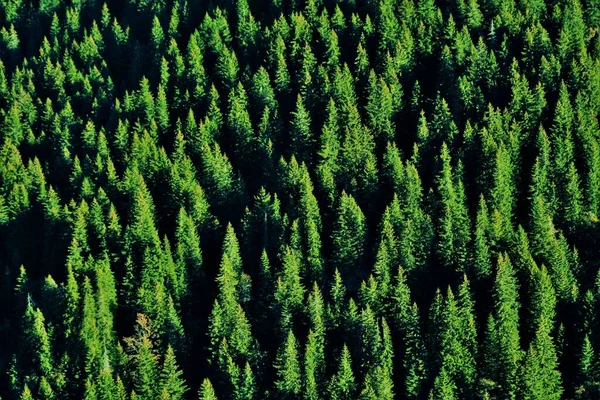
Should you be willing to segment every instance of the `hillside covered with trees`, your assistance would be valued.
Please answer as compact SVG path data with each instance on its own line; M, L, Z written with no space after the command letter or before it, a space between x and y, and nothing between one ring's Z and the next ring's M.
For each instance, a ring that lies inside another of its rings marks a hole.
M279 400L506 399L542 400L600 399L600 0L106 0L0 0L0 396L4 399L37 400Z

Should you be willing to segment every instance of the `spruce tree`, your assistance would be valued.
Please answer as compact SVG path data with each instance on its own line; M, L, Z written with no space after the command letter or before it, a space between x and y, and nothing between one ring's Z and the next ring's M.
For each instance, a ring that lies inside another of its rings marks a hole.
M211 383L207 378L205 378L202 383L199 392L199 400L218 400Z
M517 285L512 265L507 255L501 254L498 259L496 276L493 290L494 306L494 311L490 317L487 328L486 337L487 344L485 356L486 364L485 376L498 384L498 396L509 398L517 398L519 381L519 364L524 356L520 347L519 326L519 309Z
M301 392L302 380L302 376L298 356L298 347L296 339L291 330L289 330L286 339L278 353L276 365L277 373L277 378L275 386L280 397L284 399L292 399L299 398Z
M558 362L555 347L550 332L551 324L542 317L536 334L525 359L523 378L523 386L522 399L561 399L563 391L561 375L558 369Z
M337 372L331 379L329 385L329 392L332 399L339 400L349 400L354 398L355 388L355 380L352 368L352 364L348 347L344 344L340 357Z
M339 202L337 221L332 234L333 249L332 250L332 260L334 264L348 280L351 287L353 280L358 278L362 272L365 252L367 230L365 217L360 208L352 196L343 192Z
M169 399L178 400L183 399L188 389L182 377L182 373L179 369L177 365L174 352L172 347L168 346L164 359L162 370L160 376L160 387L159 391L161 398L165 397Z

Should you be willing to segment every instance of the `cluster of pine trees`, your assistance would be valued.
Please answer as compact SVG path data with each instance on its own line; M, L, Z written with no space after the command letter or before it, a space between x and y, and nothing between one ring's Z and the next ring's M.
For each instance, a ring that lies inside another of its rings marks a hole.
M600 0L107 0L0 0L0 396L5 399L165 400L196 399L207 400L578 399L597 399L600 395L600 221Z

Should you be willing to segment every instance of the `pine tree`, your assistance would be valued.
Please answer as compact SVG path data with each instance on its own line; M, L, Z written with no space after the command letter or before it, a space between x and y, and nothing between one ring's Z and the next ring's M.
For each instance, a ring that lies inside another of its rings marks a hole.
M438 191L440 200L440 205L438 227L438 255L445 266L452 266L459 271L465 267L467 247L470 241L470 221L466 207L464 189L459 178L457 183L453 176L453 170L451 166L451 159L448 148L445 143L443 143L440 158L442 165L440 173L437 178Z
M161 398L166 398L174 400L183 399L188 389L182 377L182 373L177 366L174 352L171 346L168 346L164 360L160 380L160 390L159 390Z
M301 392L302 376L300 366L298 359L298 351L296 339L291 330L287 333L287 339L281 348L278 354L276 363L277 375L277 379L275 383L280 398L287 399L293 399L298 398Z
M488 209L484 198L481 195L479 203L479 207L476 219L475 229L474 248L473 271L476 277L480 279L490 277L492 271L491 258L489 244L488 233L490 229L489 224Z
M531 273L531 287L529 291L531 297L530 300L529 313L531 314L530 327L530 333L535 334L538 330L542 319L551 330L555 321L557 300L553 286L546 267L543 264L541 268L534 267Z
M525 359L523 382L523 388L522 399L558 399L562 398L563 389L562 386L561 375L558 369L558 362L556 352L553 341L550 335L550 329L549 322L542 317L536 334Z
M392 93L383 78L378 78L372 70L369 77L368 102L366 108L369 126L379 144L383 144L394 140L395 132L395 128L392 120L394 113L394 107Z
M202 252L200 246L200 241L196 225L193 220L189 217L184 208L181 208L177 219L176 240L176 249L175 251L177 263L181 265L179 268L182 272L183 277L188 276L197 281L203 275L202 264Z
M218 400L211 383L207 378L205 378L202 383L199 392L199 400Z
M105 351L102 370L100 370L97 388L98 397L102 399L119 399L116 395L117 387L112 375L109 358L107 352Z
M339 204L337 221L332 234L332 240L333 244L332 257L334 264L347 278L351 287L353 280L359 278L362 271L362 265L363 264L367 230L365 218L360 208L352 196L343 192Z
M257 43L259 31L259 27L252 14L247 0L243 0L236 3L237 19L239 38L241 47L247 55L252 55Z
M331 378L329 386L329 392L333 400L349 400L354 398L355 388L355 380L352 368L350 354L348 347L344 344L340 358L337 373Z
M135 392L139 399L153 399L158 398L159 373L157 366L156 354L152 340L152 332L150 329L150 322L144 314L138 314L137 318L136 333L134 337L128 338L127 343L132 353L131 357L134 361L135 370L134 381Z
M328 200L327 204L331 209L337 196L335 178L338 168L337 158L340 151L339 124L338 122L339 118L337 107L333 99L330 99L327 105L327 116L322 127L320 134L320 139L316 172L318 179L318 187L325 192Z
M25 384L22 392L20 398L20 400L34 400L34 398L27 384Z
M31 372L39 376L50 376L53 370L53 358L50 337L47 331L44 316L39 308L34 309L29 297L28 304L25 312L23 324L25 341L27 348L26 359L31 360L31 365L33 369Z
M374 314L368 304L366 308L361 311L359 321L360 342L362 351L358 365L359 364L362 370L367 371L374 369L379 361L380 355L383 349L382 346L383 346L379 327Z
M581 385L577 388L577 392L584 393L583 397L591 398L597 391L597 371L594 363L595 357L594 350L588 335L585 335L581 351L579 365L579 371L578 381Z
M280 322L282 330L284 331L290 328L294 318L300 312L304 298L304 294L305 290L301 282L300 275L300 262L296 251L286 247L283 257L283 270L281 275L277 281L277 286L275 292L275 300L278 306L280 314Z
M313 145L314 140L311 125L311 120L310 115L304 104L304 100L301 95L298 95L296 106L296 110L292 113L291 130L291 135L292 153L295 155L299 162L305 162L311 166L314 143Z
M307 400L316 400L322 398L322 393L323 387L325 363L324 344L323 338L318 335L315 331L310 330L308 335L305 352L304 363L304 390L303 388L304 396Z
M234 153L240 162L242 167L247 168L251 167L249 159L253 153L255 144L255 136L248 111L248 101L246 92L242 84L238 83L229 96L229 106L227 122L227 126L231 130L234 146Z
M469 317L472 322L473 317L469 315L468 304L463 310L459 309L455 298L450 288L441 310L439 310L432 320L432 324L439 323L439 327L435 326L435 330L439 332L434 336L433 340L439 340L434 349L439 350L439 356L434 353L434 358L439 366L440 370L450 378L462 393L470 393L472 390L472 386L475 380L475 354L472 353L475 340L473 327L469 330ZM468 303L469 299L462 299Z
M547 205L539 194L535 194L532 200L531 211L532 227L531 231L532 253L540 257L547 263L549 270L557 295L560 300L570 300L576 294L577 286L573 273L573 267L574 261L565 238L560 232L556 235L556 230L552 218L550 217Z
M251 368L249 363L246 363L241 380L240 386L236 394L236 398L242 400L251 400L255 398L257 390L256 385L254 374Z
M80 335L80 339L83 344L85 353L84 356L84 368L88 376L101 367L102 351L100 340L100 333L98 325L98 310L90 280L86 277L83 288L83 297L82 306L83 310Z
M519 364L523 356L520 346L519 329L519 309L517 285L511 263L507 255L501 254L498 259L493 293L494 301L494 311L489 320L487 331L487 344L485 356L486 364L486 375L498 384L498 395L507 398L516 398L519 379L518 372Z
M470 283L465 275L458 289L457 302L459 320L460 341L462 345L462 353L461 357L464 361L464 365L461 367L457 383L463 393L472 393L477 375L477 366L476 362L478 354L477 332L475 307L471 292Z
M342 280L342 276L337 268L334 273L333 282L330 291L331 302L328 306L327 310L328 322L333 328L337 328L341 323L342 317L345 311L346 305L346 288Z
M496 153L496 164L493 175L494 179L494 184L491 193L491 206L499 211L503 221L503 231L508 232L512 231L514 202L514 195L513 191L514 185L512 160L508 151L501 142Z

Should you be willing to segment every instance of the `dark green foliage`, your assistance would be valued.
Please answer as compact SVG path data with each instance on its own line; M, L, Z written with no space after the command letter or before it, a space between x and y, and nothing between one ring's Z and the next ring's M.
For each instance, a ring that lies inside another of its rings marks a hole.
M600 234L600 6L599 0L453 0L364 0L117 1L0 0L0 338L0 397L7 399L68 400L199 399L268 400L291 399L594 399L600 397L600 291L598 249Z
M494 286L494 312L489 316L486 334L487 343L485 350L488 357L485 361L486 365L484 373L497 384L498 396L504 398L516 398L519 379L519 366L523 356L523 352L520 347L519 326L519 305L517 289L517 284L511 262L506 255L501 254L498 259L496 276Z

